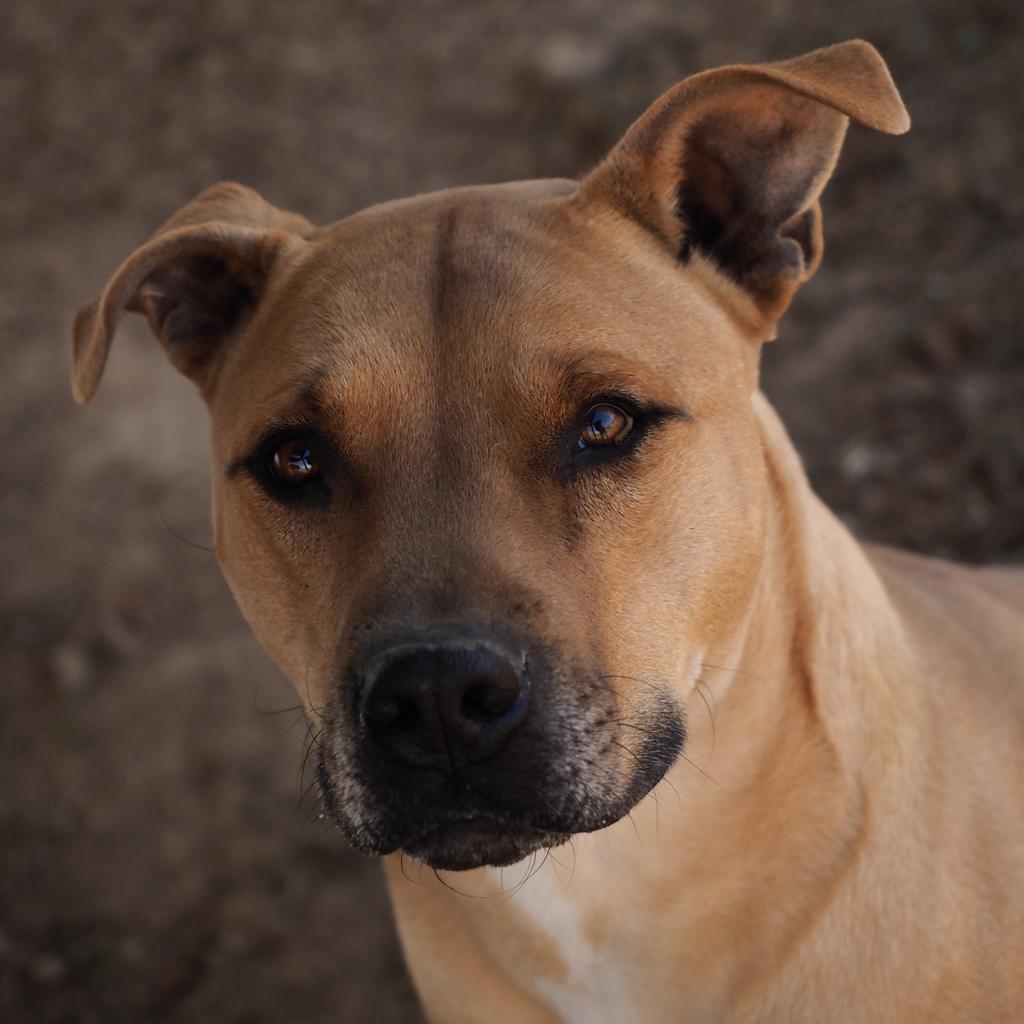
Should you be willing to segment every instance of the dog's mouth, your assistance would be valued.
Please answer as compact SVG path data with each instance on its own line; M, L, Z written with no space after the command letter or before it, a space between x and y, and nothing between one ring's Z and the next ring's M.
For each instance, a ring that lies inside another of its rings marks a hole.
M400 852L437 870L463 871L485 866L508 866L540 849L557 846L567 841L573 830L550 825L530 823L512 815L505 815L472 808L435 808L429 813L391 815L387 826L376 814L372 822L360 814L355 820L338 798L337 786L321 753L316 768L322 805L327 815L357 850L374 856Z
M514 824L485 815L473 815L452 819L436 825L414 840L404 843L401 848L402 852L434 869L460 871L486 866L500 867L510 865L541 849L558 846L567 841L570 834Z

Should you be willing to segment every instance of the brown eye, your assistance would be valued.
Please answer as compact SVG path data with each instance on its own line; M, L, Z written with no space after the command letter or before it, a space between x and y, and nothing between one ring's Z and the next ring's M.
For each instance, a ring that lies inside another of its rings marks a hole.
M577 449L601 446L610 446L622 443L633 428L633 418L614 405L599 404L592 407L586 414L583 427L578 438Z
M315 479L319 476L319 467L316 457L307 440L301 437L293 437L280 442L272 452L269 461L269 469L275 479L286 485L299 485Z

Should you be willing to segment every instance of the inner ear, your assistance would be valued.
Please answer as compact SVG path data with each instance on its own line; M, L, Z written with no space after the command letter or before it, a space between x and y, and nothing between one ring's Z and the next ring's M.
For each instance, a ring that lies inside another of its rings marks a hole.
M129 308L144 313L154 333L164 345L173 364L186 375L195 376L217 347L218 342L243 325L257 305L264 277L260 268L239 254L212 250L189 253L157 269L144 280Z
M820 260L822 243L816 197L834 165L845 129L846 117L818 103L771 86L747 91L740 102L707 112L690 127L682 142L676 207L681 229L681 255L699 250L765 305L772 305L780 294L809 276Z

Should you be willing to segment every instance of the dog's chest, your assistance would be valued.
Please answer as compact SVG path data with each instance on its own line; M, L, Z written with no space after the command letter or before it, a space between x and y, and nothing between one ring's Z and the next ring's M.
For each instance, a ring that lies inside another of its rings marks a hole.
M565 973L558 981L547 978L528 979L526 985L566 1024L627 1024L634 1019L635 998L628 990L629 964L614 941L597 944L587 935L586 910L573 896L572 878L547 864L530 878L513 897L513 904L525 917L529 926L538 930L545 941L554 945Z

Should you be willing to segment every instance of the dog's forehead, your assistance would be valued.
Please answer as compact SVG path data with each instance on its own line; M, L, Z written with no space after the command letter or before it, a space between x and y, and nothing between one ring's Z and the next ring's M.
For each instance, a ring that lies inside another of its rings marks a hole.
M570 182L528 182L508 185L459 189L393 202L365 210L323 231L305 258L297 297L305 313L312 314L313 333L324 330L338 342L334 349L340 365L364 357L367 349L388 350L407 372L421 360L432 362L452 356L460 359L511 357L543 342L575 304L586 310L590 302L591 266L570 199L576 187Z
M540 181L452 190L371 207L321 231L284 269L242 350L229 356L224 377L235 409L241 399L249 409L302 404L313 390L329 393L335 406L359 410L363 420L394 419L398 402L405 414L443 393L448 402L529 394L542 398L569 370L616 373L628 364L628 375L645 377L666 403L679 399L670 389L707 372L686 353L687 339L700 338L703 349L721 326L701 290L628 234L575 206L576 184L568 181ZM683 317L674 327L668 310Z

